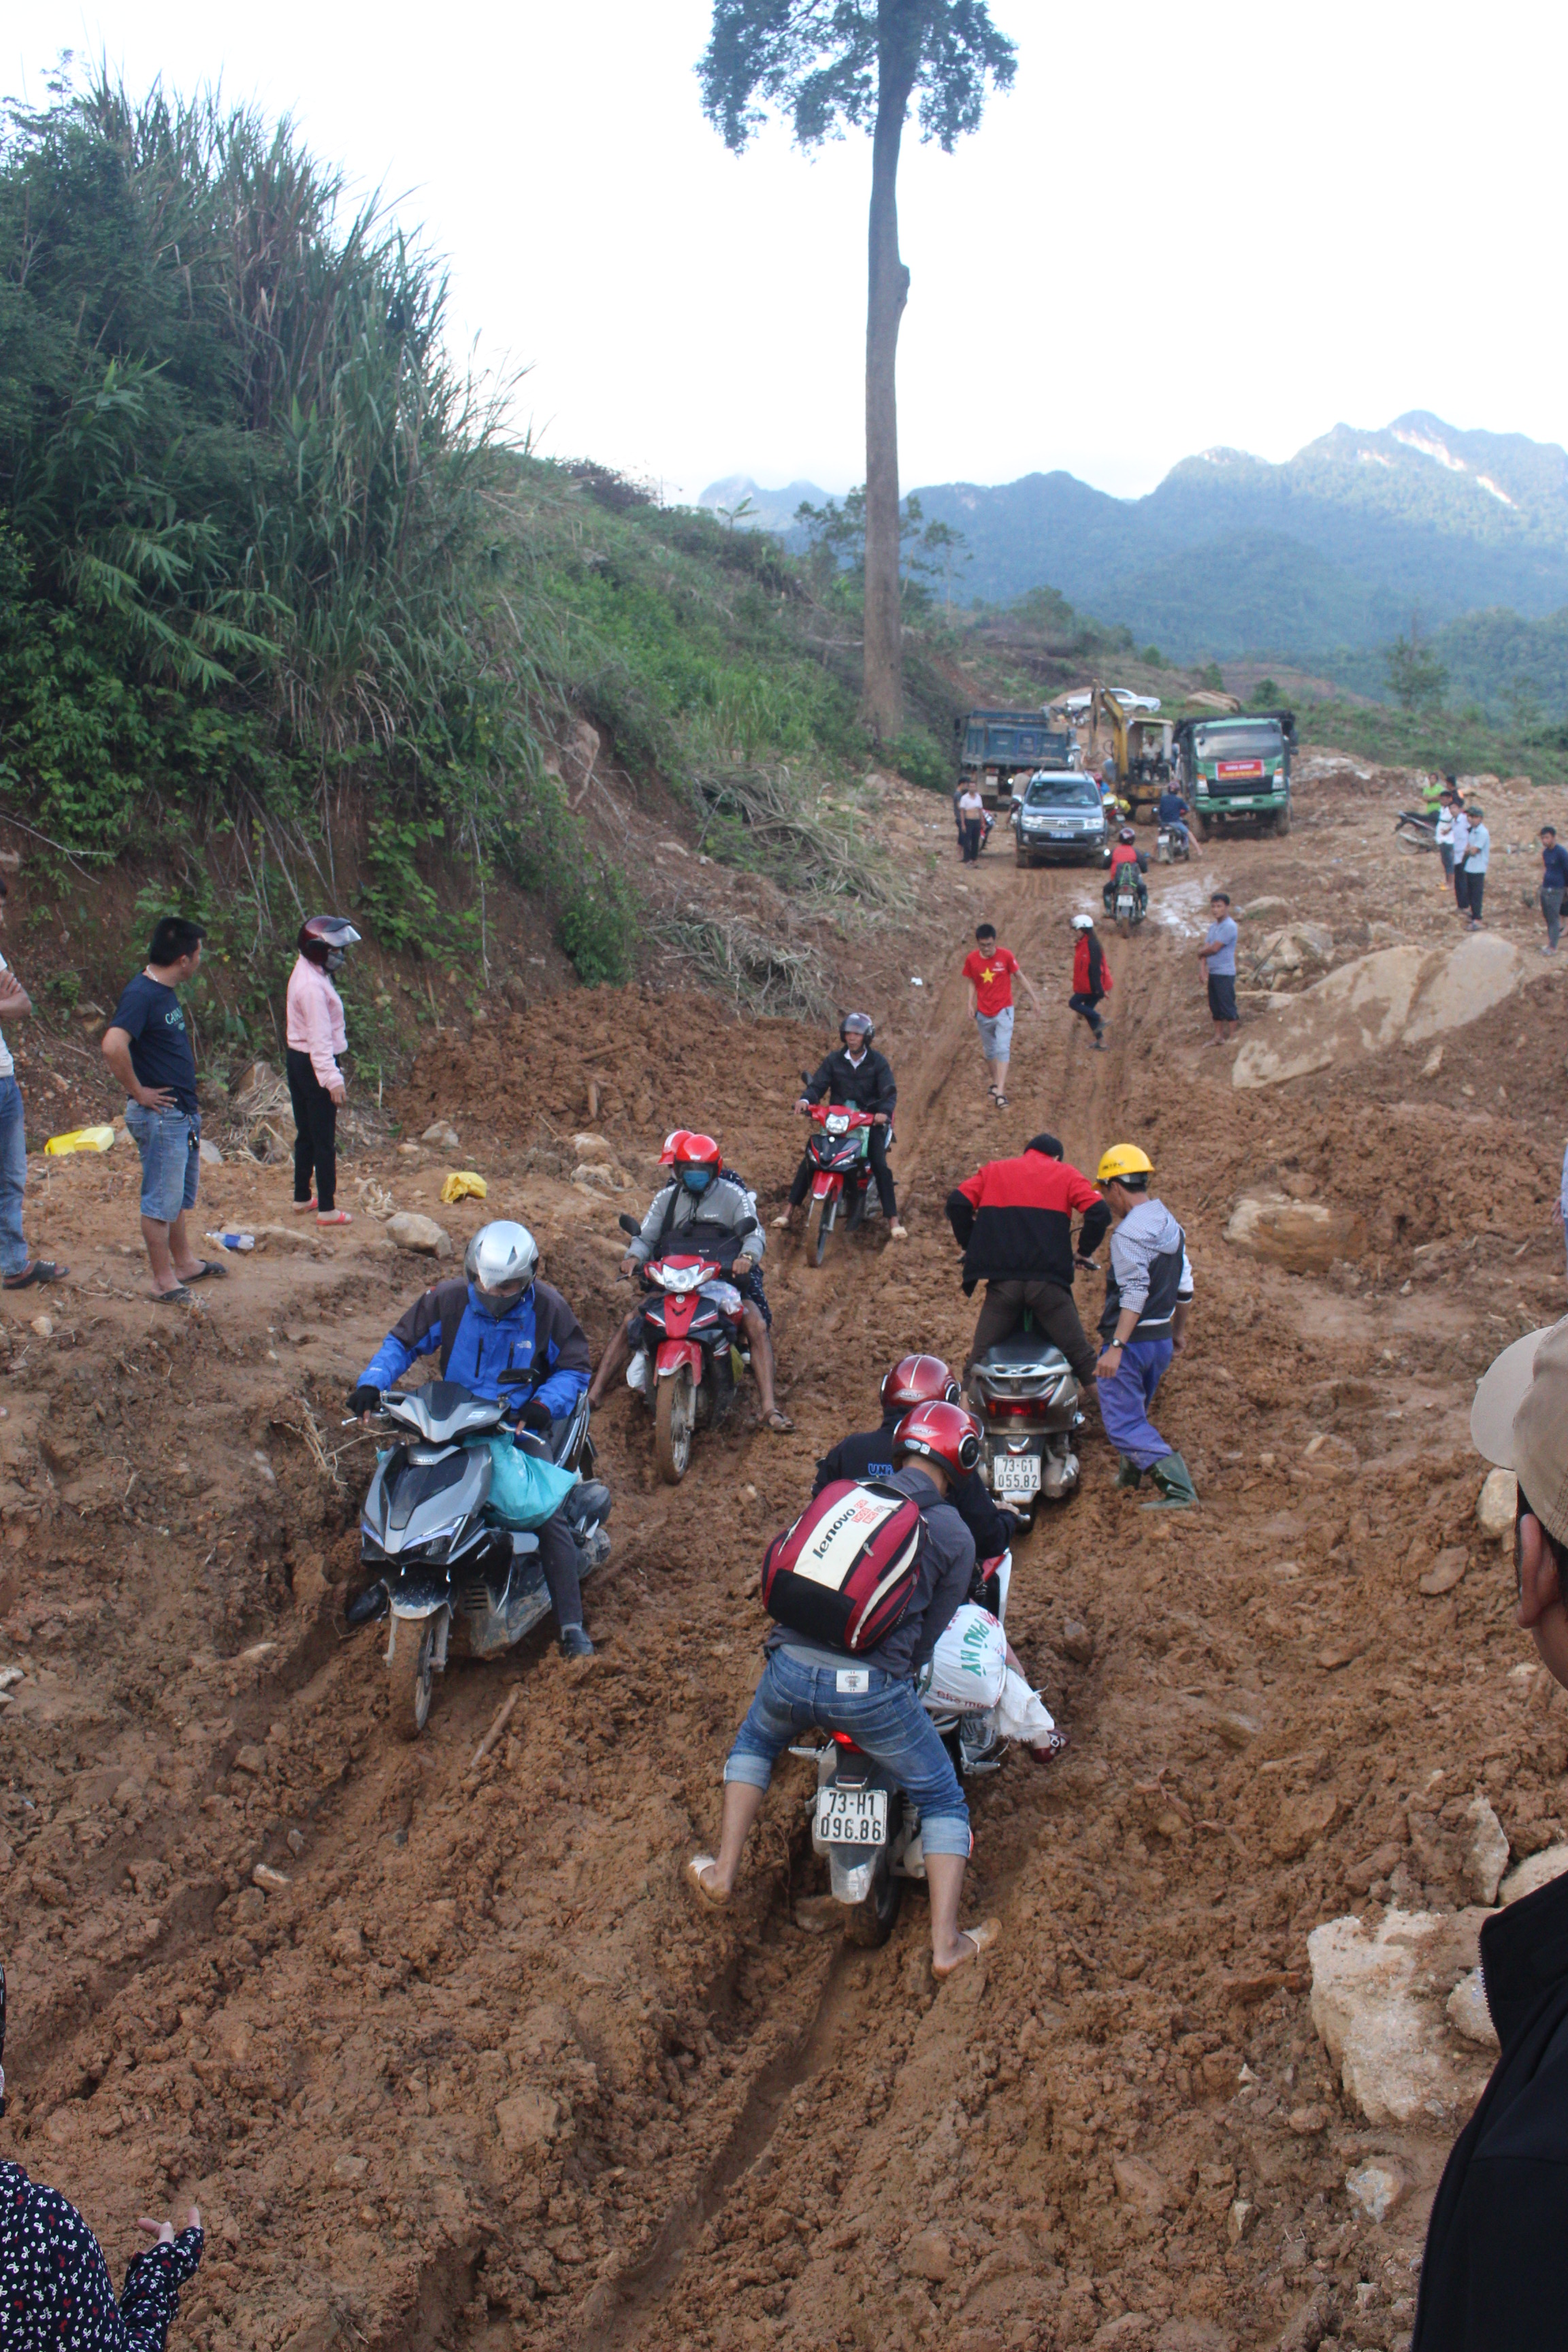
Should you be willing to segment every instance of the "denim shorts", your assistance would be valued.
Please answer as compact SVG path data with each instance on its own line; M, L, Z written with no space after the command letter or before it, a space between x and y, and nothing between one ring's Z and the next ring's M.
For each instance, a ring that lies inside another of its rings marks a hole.
M149 1219L168 1223L196 1204L198 1185L200 1118L174 1107L154 1110L128 1100L125 1113L126 1126L141 1154L142 1175L141 1213Z
M768 1652L761 1679L725 1766L724 1780L767 1789L777 1755L806 1728L843 1732L888 1771L920 1812L924 1852L969 1856L971 1842L966 1804L952 1760L912 1683L845 1657L843 1669L809 1664L780 1648ZM843 1670L866 1676L868 1689L848 1694L837 1688Z
M975 1014L984 1059L988 1061L1010 1060L1015 1012L1013 1006L1005 1006L994 1015Z

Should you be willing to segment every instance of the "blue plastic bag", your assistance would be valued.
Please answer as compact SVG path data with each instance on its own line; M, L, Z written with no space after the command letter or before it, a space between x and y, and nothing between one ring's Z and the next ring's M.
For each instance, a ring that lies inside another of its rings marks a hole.
M579 1479L578 1472L561 1469L519 1448L510 1437L489 1436L485 1440L492 1458L492 1477L486 1514L506 1528L521 1530L537 1529L552 1517Z

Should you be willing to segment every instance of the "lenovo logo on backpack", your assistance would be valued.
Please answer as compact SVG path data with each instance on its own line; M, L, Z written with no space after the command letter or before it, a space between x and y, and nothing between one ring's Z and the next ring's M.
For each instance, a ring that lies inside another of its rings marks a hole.
M878 1482L835 1481L768 1548L762 1569L762 1601L781 1625L816 1643L853 1653L873 1649L901 1621L916 1586L925 1526L914 1500Z

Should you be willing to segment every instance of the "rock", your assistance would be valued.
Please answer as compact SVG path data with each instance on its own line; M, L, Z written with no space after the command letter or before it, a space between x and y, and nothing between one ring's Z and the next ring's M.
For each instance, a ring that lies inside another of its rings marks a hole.
M1226 2222L1226 2234L1228 2242L1233 2247L1240 2245L1249 2234L1257 2218L1257 2209L1251 2202L1237 2199L1229 2209Z
M1300 2137L1315 2137L1326 2129L1330 2119L1328 2108L1321 2104L1311 2104L1293 2109L1289 2116L1289 2126L1292 2133Z
M1468 1553L1461 1547L1448 1547L1439 1552L1432 1567L1418 1577L1418 1590L1430 1598L1446 1594L1456 1587L1465 1575L1468 1563Z
M413 1141L402 1141L396 1148L398 1155L412 1160L417 1160L422 1158L421 1147Z
M1353 1893L1365 1893L1374 1881L1388 1878L1403 1857L1404 1849L1402 1845L1389 1842L1381 1844L1372 1853L1345 1873L1345 1884Z
M1331 1789L1314 1789L1302 1795L1282 1801L1270 1837L1270 1850L1277 1861L1287 1862L1299 1858L1319 1839L1327 1834L1338 1820L1343 1806L1338 1792Z
M1353 2169L1345 2176L1344 2186L1348 2197L1373 2223L1381 2223L1394 2211L1405 2194L1407 2184L1402 2172L1390 2161L1375 2158Z
M1135 2156L1124 2156L1113 2160L1112 2171L1118 2194L1123 2200L1153 2216L1163 2212L1169 2201L1170 2189L1162 2175L1147 2161Z
M1518 1483L1516 1475L1510 1469L1492 1468L1483 1482L1477 1500L1476 1516L1481 1533L1489 1539L1500 1541L1512 1538L1517 1512Z
M53 1336L55 1327L52 1318L47 1314L41 1313L29 1319L28 1329L39 1339L47 1339Z
M794 1907L794 1923L805 1932L818 1935L833 1932L842 1922L843 1911L836 1897L828 1894L799 1897Z
M200 1139L198 1150L200 1161L203 1165L216 1166L224 1164L224 1156L218 1145L205 1137Z
M952 2256L949 2242L939 2231L928 2231L916 2234L903 2251L902 2266L906 2274L934 2283L945 2280L952 2271Z
M254 1238L258 1244L301 1252L309 1251L315 1244L316 1233L300 1225L288 1226L274 1223L258 1226L254 1230Z
M460 1147L460 1139L456 1130L445 1120L435 1121L424 1131L420 1139L424 1143L448 1151L457 1151Z
M1256 1720L1236 1711L1223 1711L1215 1717L1215 1727L1225 1745L1236 1750L1245 1749L1257 1735L1259 1727Z
M1452 948L1425 949L1411 944L1387 948L1347 962L1281 1005L1266 1032L1246 1040L1233 1064L1233 1085L1238 1088L1258 1088L1404 1045L1425 1043L1471 1023L1521 987L1527 970L1520 950L1492 932L1467 936Z
M257 1863L251 1874L252 1883L266 1894L279 1893L287 1890L291 1884L290 1875L262 1863Z
M384 1228L387 1234L400 1248L445 1259L453 1255L452 1244L446 1231L429 1217L413 1212L399 1212L387 1220Z
M265 1059L258 1058L241 1074L235 1086L232 1097L235 1108L242 1110L256 1098L282 1089L282 1082L274 1069Z
M1466 1890L1474 1905L1489 1906L1495 1903L1500 1881L1510 1859L1509 1842L1492 1805L1483 1794L1476 1792L1467 1809L1467 1818L1472 1825L1463 1862Z
M350 2184L358 2183L365 2179L367 2171L367 2159L361 2156L343 2154L335 2158L332 2168L332 2177L339 2182Z
M572 1181L604 1192L619 1192L626 1191L628 1181L625 1174L609 1161L589 1162L577 1163L573 1171Z
M258 1776L264 1771L267 1760L264 1748L253 1743L247 1743L239 1748L233 1760L232 1769L252 1776Z
M1422 1077L1433 1077L1438 1074L1442 1066L1444 1055L1444 1049L1441 1043L1435 1046L1423 1063L1420 1074Z
M1281 898L1266 896L1234 908L1233 911L1237 920L1277 920L1288 917L1290 911L1289 902Z
M1568 1843L1550 1846L1522 1861L1502 1879L1499 1891L1500 1901L1506 1906L1568 1872Z
M541 2152L557 2137L560 2127L560 2110L556 2102L546 2095L525 2090L500 2103L495 2109L496 2125L505 2150L511 2155L524 2155Z
M1456 1922L1434 1913L1405 1913L1394 1907L1372 1934L1353 1914L1318 1926L1308 1937L1313 2022L1341 2075L1344 2093L1374 2126L1419 2122L1447 2126L1468 2110L1479 2090L1480 2076L1454 2059L1444 2045L1438 1991L1445 1999L1453 1979L1444 1980L1440 1962L1454 1936Z
M1358 1259L1365 1255L1369 1240L1363 1221L1353 1212L1318 1202L1293 1200L1278 1191L1258 1191L1238 1195L1224 1238L1248 1254L1295 1273L1325 1273L1336 1260Z
M1073 1618L1063 1621L1059 1643L1060 1650L1067 1658L1081 1666L1087 1666L1092 1660L1095 1649L1094 1637L1088 1626Z
M1298 923L1268 934L1257 952L1256 972L1291 972L1309 968L1325 968L1332 958L1333 936L1325 927L1311 923Z
M1482 1970L1478 1968L1460 1979L1449 1995L1446 2007L1446 2015L1457 2032L1477 2045L1496 2050L1499 2046L1499 2040L1487 2000Z
M605 1138L597 1132L587 1130L574 1135L570 1140L580 1160L601 1163L613 1161L615 1155L612 1148Z

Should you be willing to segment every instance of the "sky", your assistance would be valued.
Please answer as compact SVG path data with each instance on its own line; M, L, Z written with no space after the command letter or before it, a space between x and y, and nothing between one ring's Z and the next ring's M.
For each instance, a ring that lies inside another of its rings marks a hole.
M1476 11L1397 0L1322 0L1265 10L1224 0L1123 0L1117 9L1048 9L1038 0L993 0L993 16L1019 46L1017 82L950 157L907 132L900 185L901 246L913 279L899 350L901 481L994 483L1061 467L1119 496L1144 493L1184 455L1227 444L1279 461L1339 421L1371 428L1421 407L1454 425L1568 441L1568 324L1543 237L1560 205L1560 109L1568 14L1511 0ZM183 91L205 82L295 119L308 142L449 259L453 341L489 368L526 367L514 414L548 455L593 457L689 499L714 478L744 472L770 488L801 478L838 492L861 479L868 142L858 135L805 157L775 129L736 159L701 118L696 73L710 16L704 0L459 0L448 8L275 0L265 12L202 0L32 0L0 36L5 94L37 100L58 51L107 59L138 95L158 76Z

